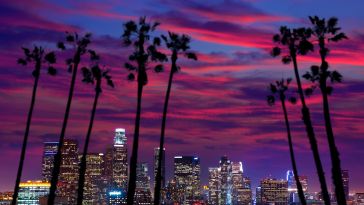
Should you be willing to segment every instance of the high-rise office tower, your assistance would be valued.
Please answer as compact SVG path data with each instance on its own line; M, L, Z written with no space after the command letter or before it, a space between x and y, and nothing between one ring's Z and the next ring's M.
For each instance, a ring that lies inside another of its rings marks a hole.
M136 182L135 199L134 204L141 205L149 205L152 203L152 199L150 187L150 178L148 172L148 164L146 163L139 163L137 164L136 175Z
M257 205L264 205L262 201L263 201L262 198L262 190L260 186L258 186L257 188L256 186L256 190L255 203Z
M342 170L342 174L341 172L342 175L343 183L345 194L346 199L348 200L349 198L349 171L347 170Z
M232 176L232 170L231 161L226 157L228 156L222 156L220 162L219 161L220 173L220 180L221 180L220 184L221 196L219 200L220 202L218 203L223 204L229 205L231 204L232 184L231 180Z
M52 176L53 167L54 161L54 156L56 155L58 147L58 142L44 142L43 156L42 159L42 175L43 181L50 181Z
M156 176L157 174L158 164L159 150L159 146L158 148L154 148L154 186L155 184ZM162 179L161 180L161 186L162 188L165 187L165 147L163 150L163 158L161 164L162 165L161 168Z
M77 198L78 177L79 171L78 145L77 141L70 139L66 139L63 146L61 151L62 161L60 168L59 184L58 188L59 192L58 196L65 197L70 204L74 204Z
M208 198L208 204L213 205L217 205L219 204L220 192L220 168L214 167L212 168L208 168L209 173L209 177L208 182L209 183L208 187L209 191Z
M345 198L348 199L349 197L349 174L348 170L341 170L341 174L343 182L343 186L345 194ZM336 201L335 186L336 185L332 184L332 193L331 197L333 201Z
M49 194L50 184L49 182L35 181L26 181L28 182L23 182L19 184L19 194L17 204L20 205L35 205L39 204L39 199Z
M298 194L297 187L294 174L292 170L288 170L286 174L286 178L288 187L289 203L292 204L299 203L299 199Z
M247 205L251 204L252 200L251 197L250 182L248 182L248 179L243 177L243 169L242 162L232 162L231 164L232 170L232 174L231 181L232 185L231 198L231 204L236 205Z
M279 180L270 178L266 178L266 179L261 180L260 184L261 190L261 203L264 204L287 205L288 201L288 182L285 180Z
M194 201L199 200L201 197L200 182L200 161L198 157L190 156L178 156L174 157L174 177L176 180L178 188L179 187L180 187L184 190L184 194L185 198L181 203L186 204L190 204Z
M84 194L84 203L87 204L96 204L101 203L101 198L102 200L101 194L102 190L100 190L100 183L102 183L102 177L101 179L103 167L103 156L105 156L101 153L90 153L86 155L86 171L85 175ZM82 155L80 155L81 159Z
M115 133L113 150L112 161L112 169L113 171L112 176L113 182L115 182L117 186L121 188L127 190L128 174L127 152L127 139L125 133L125 129L121 128L117 128L116 130L115 128Z
M242 200L244 205L246 204L247 205L251 205L253 200L252 198L251 181L249 177L243 176L243 185L244 187L242 193L243 197L242 195Z
M232 175L231 179L232 183L232 190L231 194L232 200L232 204L236 205L241 204L242 204L242 198L243 194L242 194L244 186L243 183L243 170L242 163L240 162L233 162L231 163L232 171Z

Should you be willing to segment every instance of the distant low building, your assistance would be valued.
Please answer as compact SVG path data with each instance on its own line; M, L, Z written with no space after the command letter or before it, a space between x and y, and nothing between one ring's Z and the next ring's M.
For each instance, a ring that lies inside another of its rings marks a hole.
M13 192L0 192L0 205L9 205L11 204Z
M364 193L356 193L354 197L354 205L364 205Z
M51 184L47 182L43 182L39 180L40 181L31 181L23 182L19 184L19 190L18 201L17 205L28 205L30 204L35 205L40 204L39 199L49 194L50 185Z

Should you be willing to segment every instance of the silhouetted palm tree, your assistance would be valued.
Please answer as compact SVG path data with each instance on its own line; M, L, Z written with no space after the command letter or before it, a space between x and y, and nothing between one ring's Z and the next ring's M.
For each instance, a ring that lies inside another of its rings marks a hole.
M84 54L89 52L92 58L94 53L90 52L87 48L90 43L91 34L89 33L85 34L82 38L77 33L73 34L67 33L66 37L66 41L74 46L75 50L74 56L66 61L68 68L69 72L72 72L72 77L69 92L63 123L58 145L57 152L54 158L54 163L52 173L50 192L48 199L48 205L53 205L55 200L58 180L60 171L61 161L62 163L61 153L64 142L64 138L67 126L70 110L75 84L78 68L81 58ZM66 47L63 42L59 42L57 46L64 51Z
M302 106L302 111L303 119L306 129L307 134L311 147L321 187L323 198L326 205L330 205L330 200L323 168L318 149L317 142L313 128L309 110L306 104L298 69L297 60L297 55L306 55L309 51L313 51L314 47L312 43L308 41L312 34L312 30L306 28L290 29L286 27L280 27L280 33L273 36L273 41L278 44L279 44L288 49L288 53L282 57L282 61L285 65L292 61L299 94ZM271 54L274 56L277 56L281 54L281 47L274 47Z
M85 176L86 170L86 158L88 150L88 147L92 130L94 118L98 101L99 96L102 91L102 80L104 77L107 82L107 85L114 87L113 80L112 82L111 77L108 72L108 70L104 71L99 67L98 63L96 63L90 68L85 67L81 68L83 75L83 82L88 83L95 84L95 94L94 101L92 109L91 114L89 125L86 137L85 142L83 153L81 160L79 173L78 186L78 194L77 203L78 205L82 205L84 189ZM95 54L94 56L97 57L95 60L99 59L98 58L98 55Z
M286 99L286 95L285 93L288 89L288 87L291 81L291 79L287 79L287 80L282 79L281 81L276 81L275 85L274 83L270 84L270 89L272 94L267 97L268 104L272 106L275 102L275 95L278 95L278 97L281 102L283 112L284 116L287 133L291 161L295 179L299 197L300 201L302 205L306 205L306 202L301 182L300 182L294 153L292 140L289 121L288 119L288 115L285 103ZM296 102L296 98L290 98L290 102L294 103Z
M22 48L25 56L25 58L18 59L18 63L22 65L26 65L29 63L34 63L34 69L32 73L34 80L32 95L30 107L28 113L25 132L23 139L22 149L21 151L19 164L17 174L16 183L14 189L13 197L12 201L12 205L16 205L19 189L19 184L20 184L23 167L25 156L27 145L29 133L32 117L32 115L35 103L36 95L40 74L43 62L48 64L48 74L52 75L56 75L57 71L52 65L52 64L56 63L56 57L54 52L45 53L44 49L39 46L34 46L33 50L26 48Z
M141 108L141 104L143 87L148 83L147 73L149 61L160 62L167 61L167 56L158 51L156 47L160 45L160 38L156 37L154 38L152 43L148 43L151 38L151 34L156 28L160 24L156 22L152 24L147 22L145 17L141 17L138 23L131 21L124 23L124 32L122 36L124 45L127 46L133 45L134 51L129 57L129 60L136 63L136 65L129 63L125 63L125 67L131 72L128 77L129 81L135 79L133 72L137 72L137 82L138 86L137 95L137 108L132 152L130 163L130 171L127 196L127 204L132 205L133 203L136 184L136 168L138 151L139 135ZM155 71L159 72L163 70L163 66L159 64L154 67Z
M197 57L195 53L189 52L190 46L189 48L190 39L187 35L183 35L179 36L179 35L168 31L168 37L162 35L162 38L165 42L168 49L172 51L171 58L171 69L169 77L168 85L165 98L163 113L161 132L160 143L159 147L158 164L157 173L155 181L154 204L159 205L160 201L161 184L162 178L162 163L164 146L165 130L166 121L168 106L168 104L172 83L174 73L178 72L181 67L177 66L178 54L184 54L187 58L197 60Z
M346 34L339 31L342 29L337 25L338 19L333 17L327 20L327 21L316 16L309 18L313 26L312 30L314 36L318 39L319 51L321 59L321 66L311 66L311 72L306 73L303 77L313 82L313 83L317 83L322 95L323 101L323 110L327 137L330 150L331 159L332 167L332 175L333 183L335 187L335 191L337 203L341 205L346 205L345 190L344 190L339 153L336 145L332 127L330 113L329 108L328 95L330 95L333 89L331 86L327 86L327 80L331 80L331 82L341 82L342 76L338 71L329 71L329 65L326 59L330 49L326 46L328 42L337 42L347 38ZM313 92L312 88L309 88L308 93Z

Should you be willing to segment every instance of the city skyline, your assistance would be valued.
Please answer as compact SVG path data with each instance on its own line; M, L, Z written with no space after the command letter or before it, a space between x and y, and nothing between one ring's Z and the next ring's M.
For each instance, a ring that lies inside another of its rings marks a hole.
M130 50L121 46L122 23L145 15L161 23L159 34L170 30L191 35L191 49L197 53L200 61L194 62L180 60L182 71L176 74L172 90L166 130L166 182L172 176L173 156L198 156L201 164L201 177L203 184L207 184L208 168L216 166L216 159L226 155L233 162L243 162L244 171L251 178L253 188L259 184L260 179L270 175L279 178L285 178L285 171L291 168L284 124L278 107L269 107L266 103L267 83L282 77L293 77L291 66L283 65L276 59L271 58L269 51L273 44L271 38L281 25L298 26L308 26L307 15L319 15L327 18L333 16L339 17L340 25L350 40L336 44L328 57L331 67L340 71L344 77L344 83L337 85L330 99L334 131L342 162L342 169L350 171L350 191L364 192L364 159L357 156L364 156L364 126L363 98L364 90L364 57L364 30L360 27L364 22L364 15L361 11L362 1L356 0L344 3L338 0L317 2L313 8L313 0L295 1L283 0L279 6L273 1L214 0L202 5L197 1L188 0L183 4L167 0L138 0L132 4L110 0L106 3L93 1L86 5L72 1L8 1L0 0L1 26L0 52L2 61L0 72L0 140L0 161L7 166L0 170L0 191L11 191L13 188L25 124L25 116L29 105L31 78L31 68L17 66L16 61L22 54L20 48L38 43L45 45L48 50L56 50L55 43L63 39L65 31L93 32L94 47L100 50L101 62L110 68L115 80L115 88L105 88L101 94L90 145L90 153L106 152L105 147L111 143L114 128L125 127L128 136L127 161L130 157L136 97L136 84L126 81L127 73L122 66ZM54 78L42 76L33 117L22 180L41 179L43 148L45 141L54 142L58 140L70 77L60 54L59 61L55 66L59 74ZM153 179L154 148L158 147L163 99L167 81L167 72L149 76L150 82L146 88L143 96L139 162L149 162L149 174ZM293 131L292 135L299 173L308 177L310 189L318 191L319 186L309 145L303 126L298 105L287 105ZM81 151L86 133L93 90L77 80L66 139L77 139ZM310 109L328 184L331 190L330 158L322 116L320 95L317 93L306 99ZM299 58L301 75L314 63L318 62L316 54ZM298 5L300 10L291 9Z
M270 179L284 180L288 182L287 188L290 190L290 186L294 186L293 190L297 191L295 187L296 186L291 168L282 168L282 177L269 174L263 176L251 185L251 181L248 174L244 172L244 166L242 161L232 162L227 155L219 157L220 161L215 159L216 164L221 168L215 166L207 167L208 174L207 178L200 178L202 170L200 167L200 157L196 156L177 155L172 157L171 159L173 166L166 170L166 183L173 179L176 179L176 167L182 166L177 173L186 174L184 166L189 163L193 163L197 160L198 168L198 181L202 181L199 186L202 190L203 186L209 186L211 176L211 172L225 170L225 175L230 172L231 183L233 183L234 174L241 174L242 180L249 180L249 188L254 193L254 189L258 187L261 180ZM128 158L125 162L125 156L123 149L121 152L122 157L121 161L115 160L113 156L109 160L111 164L109 166L107 152L117 152L116 156L120 156L120 151L111 148L116 147L123 147L128 145L125 128L116 128L114 134L110 139L110 144L99 152L87 154L87 161L86 178L91 175L96 173L95 179L100 180L104 180L103 177L108 177L108 174L116 182L117 186L126 189L126 188L121 181L127 181L127 179L122 180L118 179L121 177L113 178L112 176L116 175L125 177L125 174L129 172L128 163ZM79 162L81 155L79 148L79 142L74 139L67 139L65 143L63 164L61 169L65 169L66 176L72 178L76 177L77 172L74 166L74 162L80 163ZM37 178L22 180L24 184L28 181L47 181L49 182L53 164L52 166L53 159L49 157L54 156L57 144L57 142L44 142L43 153L42 159L40 164L41 169L39 174L41 178ZM149 162L138 162L137 173L142 173L143 179L147 177L149 189L150 188L152 192L154 188L155 170L155 155L152 160L146 160ZM349 177L350 175L348 170L343 170L343 178L345 182L345 186L350 183ZM304 191L317 192L309 189L307 175L306 177L303 172L301 176L305 182ZM120 168L117 167L125 167L127 171L122 171L124 174L114 174L114 172L120 172ZM140 183L137 176L137 187L141 187ZM103 171L100 170L102 165L100 164L104 164ZM160 148L154 148L154 153ZM76 180L66 180L70 182ZM351 194L356 193L353 190ZM70 159L69 155L73 156ZM109 180L109 185L112 184ZM149 161L153 162L151 165ZM116 168L114 164L117 164ZM71 152L67 150L72 150ZM102 157L102 159L97 158Z

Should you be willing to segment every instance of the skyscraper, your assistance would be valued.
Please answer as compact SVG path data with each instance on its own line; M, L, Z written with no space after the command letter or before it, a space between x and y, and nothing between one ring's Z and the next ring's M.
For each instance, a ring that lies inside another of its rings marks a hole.
M182 188L184 191L184 197L185 199L180 203L187 204L191 204L193 201L198 200L201 198L200 182L200 161L198 157L190 156L178 156L174 157L174 178L176 179L177 185L177 186Z
M288 170L286 174L286 178L288 187L288 190L289 200L288 200L290 204L298 203L299 201L298 193L297 188L297 187L294 174L292 170Z
M242 162L233 162L231 163L232 171L232 176L231 181L232 185L231 198L231 204L236 205L247 205L251 204L252 200L250 186L250 181L248 178L244 178L243 175L243 169Z
M128 175L127 151L127 139L125 133L125 129L123 128L117 128L116 130L115 128L115 133L113 150L112 161L112 176L113 180L117 185L119 187L126 190L127 189Z
M288 182L285 180L279 180L270 178L266 178L266 179L261 180L260 185L261 204L268 204L283 205L287 205L288 201Z
M148 172L148 164L146 163L139 163L137 164L136 175L136 185L135 196L135 200L134 204L141 205L149 205L152 203L152 199L150 187L150 178Z
M84 195L84 203L87 204L96 204L101 203L102 195L101 197L102 190L100 190L100 183L102 183L102 177L101 179L102 174L103 164L103 156L105 156L101 153L90 153L86 155L86 163L87 163L85 176ZM79 156L82 157L82 155Z
M42 159L42 177L43 181L50 181L52 176L53 167L54 161L54 156L56 155L58 147L58 142L44 142L43 156Z
M155 148L154 149L154 184L155 186L156 174L157 176L158 163L159 151L159 147ZM163 150L163 158L161 164L162 164L161 169L162 178L161 181L161 186L162 188L165 187L165 147Z
M349 171L347 170L342 170L342 175L343 183L345 194L346 199L348 200L349 198Z
M28 182L23 182L19 184L19 194L17 204L20 205L35 205L39 204L39 199L49 194L50 183L46 182L38 181L26 181Z
M220 184L221 196L219 200L220 201L219 204L224 204L228 205L231 204L232 184L231 180L232 174L232 170L231 161L226 157L228 156L222 156L220 162L219 161L220 169L220 180L221 180Z
M209 173L209 177L208 182L209 183L208 187L209 189L208 204L213 205L218 205L221 192L220 189L220 168L214 167L212 168L208 168Z
M69 204L74 204L77 198L77 191L78 181L79 167L78 148L78 144L76 140L66 139L63 146L61 151L62 161L60 169L59 184L58 188L59 192L59 196L66 198Z

